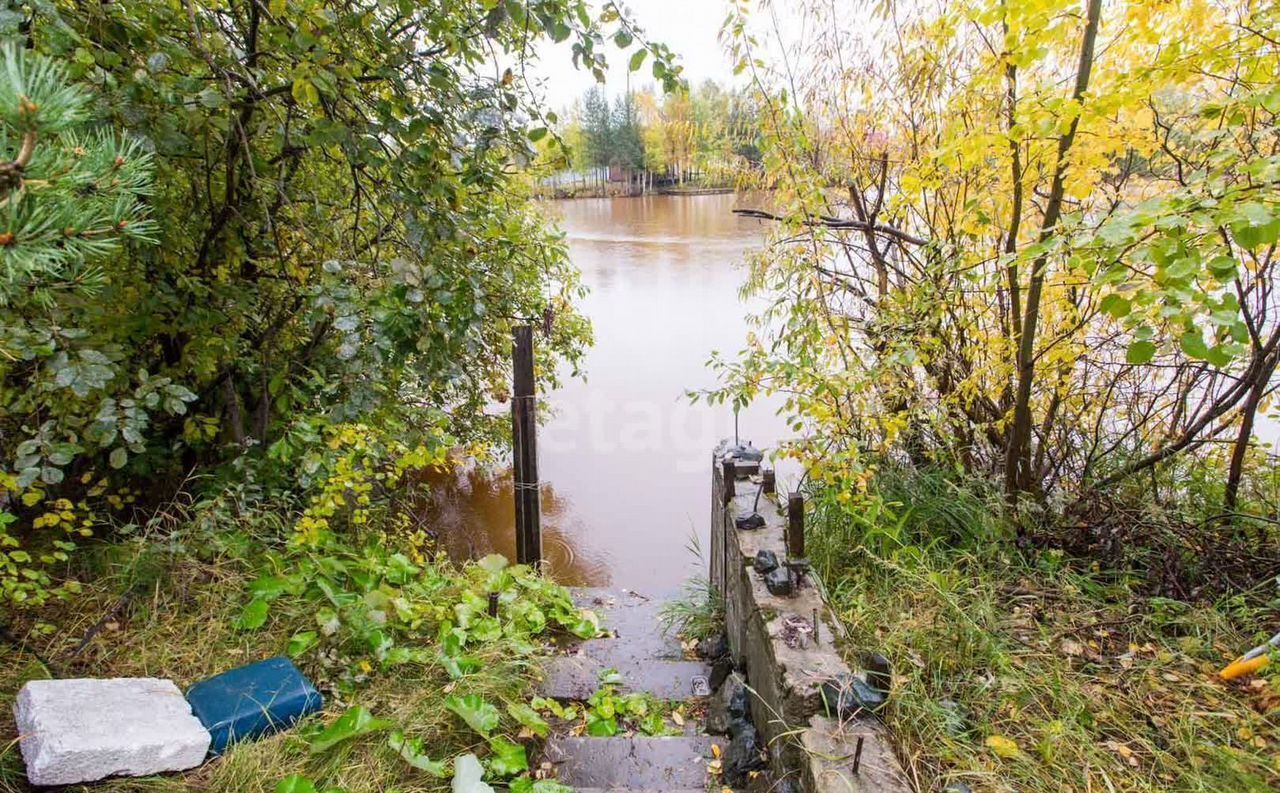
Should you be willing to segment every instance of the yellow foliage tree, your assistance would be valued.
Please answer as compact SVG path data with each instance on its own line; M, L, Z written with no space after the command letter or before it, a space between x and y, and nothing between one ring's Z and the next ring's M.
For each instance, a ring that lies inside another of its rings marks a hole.
M759 33L750 0L737 0L724 29L739 69L749 74L763 105L766 180L776 187L767 216L778 221L773 242L754 262L748 290L774 298L751 345L740 359L721 361L727 386L714 397L747 400L763 390L782 392L806 439L794 447L817 475L854 488L866 481L867 450L912 463L944 462L1001 479L1011 502L1122 486L1138 472L1205 461L1224 464L1223 500L1235 511L1260 407L1265 408L1280 354L1280 301L1273 286L1280 217L1280 10L1251 0L1103 3L1098 0L962 0L864 5L853 15L826 2L805 3L806 50L771 63L763 55L778 45Z

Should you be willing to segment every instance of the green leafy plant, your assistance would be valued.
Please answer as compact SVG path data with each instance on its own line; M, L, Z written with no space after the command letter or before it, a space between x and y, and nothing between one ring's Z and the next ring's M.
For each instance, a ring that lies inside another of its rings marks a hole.
M143 198L151 191L153 160L137 139L90 125L91 94L70 80L65 64L28 52L9 40L0 46L0 439L0 599L10 606L42 604L51 595L66 596L76 587L55 585L47 569L66 561L75 543L46 529L72 527L72 502L44 515L31 514L50 488L62 483L69 465L87 450L107 451L113 463L138 444L153 414L181 415L194 395L170 380L139 372L135 381L125 377L124 390L99 401L90 397L122 374L115 349L96 344L80 326L77 309L97 297L105 281L99 262L120 250L125 242L154 242L155 224L147 218ZM17 377L19 388L5 386Z
M619 693L624 681L616 669L606 669L601 672L599 686L587 700L584 707L585 732L593 737L610 737L629 730L641 732L647 735L656 736L680 732L669 727L663 714L671 709L652 695L643 692Z
M537 737L546 737L549 732L549 725L532 705L519 702L512 702L507 704L507 711L521 726Z
M483 737L488 738L492 731L499 725L500 713L495 706L476 695L461 696L453 695L445 700L445 706L456 714L472 729Z
M511 781L508 788L511 793L573 793L573 789L554 780L535 780L527 778L519 778Z
M312 780L298 774L291 774L276 785L275 793L346 793L341 788L329 788L319 789Z
M370 733L388 730L393 726L392 722L375 718L367 709L361 706L356 706L347 710L335 721L310 740L311 751L318 753L327 751L342 743Z
M401 730L395 730L388 736L387 744L394 751L407 763L414 768L423 771L436 778L446 778L448 774L448 765L445 761L432 760L424 752L421 738L407 737Z

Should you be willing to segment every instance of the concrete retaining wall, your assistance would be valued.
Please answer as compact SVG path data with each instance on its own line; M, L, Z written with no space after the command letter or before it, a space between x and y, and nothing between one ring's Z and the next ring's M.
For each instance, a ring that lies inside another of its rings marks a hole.
M735 496L725 498L724 445L713 456L710 579L724 597L729 645L735 664L745 669L752 693L751 710L755 726L768 743L775 774L799 779L802 789L811 793L879 792L906 793L911 789L894 754L883 724L872 714L844 720L829 716L821 695L822 684L851 673L840 654L826 606L811 578L791 597L775 597L752 567L758 550L770 550L785 561L785 511L775 495L761 494L757 510L766 521L763 529L737 530L734 519L750 514L760 488L757 463L733 465ZM863 746L854 771L860 738Z

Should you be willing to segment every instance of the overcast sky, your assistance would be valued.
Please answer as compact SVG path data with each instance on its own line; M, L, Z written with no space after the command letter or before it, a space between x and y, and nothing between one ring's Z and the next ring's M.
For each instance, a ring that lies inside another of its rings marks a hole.
M676 52L685 70L684 75L691 85L709 78L725 84L732 82L732 66L716 38L729 7L724 0L624 0L632 17L652 40L663 42ZM549 107L558 111L568 106L595 82L590 73L573 68L570 41L558 46L548 42L540 50L539 62L532 76L544 79L543 88ZM627 55L619 52L610 41L605 51L611 66L608 84L609 94L625 90ZM631 77L636 88L653 82L648 61Z

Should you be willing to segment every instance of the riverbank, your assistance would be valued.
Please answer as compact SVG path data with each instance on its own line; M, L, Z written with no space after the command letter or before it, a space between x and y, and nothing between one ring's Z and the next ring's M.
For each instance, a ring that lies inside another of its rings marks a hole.
M562 200L592 198L626 198L652 196L705 196L734 194L738 190L733 187L673 187L653 189L645 189L620 183L612 183L598 186L558 187L548 190L542 187L535 191L535 197L544 200Z
M1180 600L1147 594L1144 572L1110 570L1051 551L1024 551L982 498L967 489L926 475L882 482L879 505L853 520L837 506L838 494L821 493L811 543L812 556L855 647L876 649L894 661L894 687L886 720L898 740L902 762L920 790L1021 791L1270 791L1280 784L1280 688L1266 675L1228 684L1216 672L1273 627L1276 614L1265 593Z
M347 793L393 790L415 793L448 789L451 761L465 753L478 754L493 780L527 780L527 705L542 658L554 633L596 636L594 619L575 608L566 589L495 557L457 565L402 530L389 535L371 528L315 548L284 541L299 515L263 511L231 521L223 516L219 532L203 532L201 515L185 515L167 543L126 540L82 549L75 574L85 583L75 598L6 617L6 635L0 645L0 710L9 710L22 683L35 679L79 677L163 677L182 687L235 667L278 655L288 655L325 695L325 710L282 734L237 746L191 772L140 779L115 779L65 790L122 793L135 791L269 793L341 789ZM0 719L0 793L30 793L12 719ZM498 596L498 617L486 615L491 592ZM468 727L473 719L487 725L484 737Z

